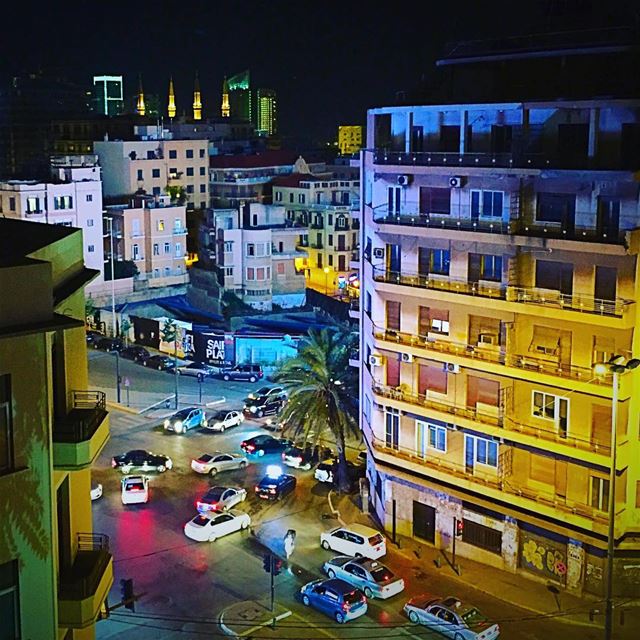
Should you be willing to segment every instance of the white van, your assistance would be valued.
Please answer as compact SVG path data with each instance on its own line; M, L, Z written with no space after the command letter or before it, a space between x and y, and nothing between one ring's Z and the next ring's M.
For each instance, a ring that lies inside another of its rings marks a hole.
M383 535L374 529L366 526L355 523L347 526L337 528L321 534L320 541L322 548L335 551L353 557L364 557L372 559L378 559L386 554L386 541Z

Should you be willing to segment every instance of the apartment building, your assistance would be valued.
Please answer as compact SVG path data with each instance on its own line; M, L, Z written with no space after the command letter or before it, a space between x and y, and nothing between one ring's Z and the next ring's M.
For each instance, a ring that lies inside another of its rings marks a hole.
M599 375L593 366L618 353L628 359L638 355L638 230L640 226L637 137L640 130L640 103L637 99L579 99L518 102L437 103L369 110L367 149L362 152L361 387L361 427L370 453L369 476L374 510L386 528L449 551L457 531L457 554L574 591L604 595L613 430L616 450L614 594L638 595L640 583L634 568L640 547L639 395L640 369L621 373L616 407L611 375Z
M284 207L254 203L247 203L239 210L216 211L218 266L225 289L234 293L246 303L260 310L272 310L274 304L287 308L304 305L306 287L304 272L306 252L299 250L299 230L287 222Z
M134 197L128 206L118 205L107 206L106 216L112 218L114 260L132 260L138 269L137 281L147 280L150 286L158 287L186 283L188 279L186 264L186 239L187 235L185 206L172 204L169 196L164 195L156 197ZM111 238L105 242L106 259L110 259Z
M362 148L363 136L362 126L356 125L340 125L338 128L338 148L341 155L357 154L360 150Z
M138 136L145 139L131 140L112 140L98 141L94 143L94 152L98 156L103 175L104 197L130 196L141 190L152 195L166 194L174 190L183 192L187 209L205 209L209 203L208 144L207 139L197 140L185 140L171 139L171 134L165 130L158 131L155 127L136 127Z
M336 295L346 290L352 264L357 262L359 254L359 177L338 179L331 173L314 175L310 173L295 173L273 179L273 202L286 208L288 222L300 229L299 246L308 253L306 268L307 285L329 295Z
M102 280L103 263L104 259L102 229L102 185L100 168L95 155L68 155L51 157L51 168L52 178L50 182L41 182L33 180L12 180L0 183L0 213L5 217L83 229L82 230L84 260L87 267L100 272L92 286L98 286Z
M0 339L0 512L0 591L2 635L8 638L53 638L94 639L94 626L114 580L108 537L93 530L90 494L92 465L109 438L109 421L104 392L89 390L84 322L85 304L84 287L98 272L84 266L81 230L11 219L0 219L0 301Z

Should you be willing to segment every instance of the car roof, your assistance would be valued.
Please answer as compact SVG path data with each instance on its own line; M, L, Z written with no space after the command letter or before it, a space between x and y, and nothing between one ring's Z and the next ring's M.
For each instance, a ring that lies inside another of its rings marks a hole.
M126 475L122 480L122 482L143 482L144 480L144 476L140 475Z
M370 536L375 535L380 533L380 532L368 526L357 523L351 523L340 528L343 529L366 536Z
M358 589L352 585L344 580L337 578L332 578L324 581L321 584L326 587L330 588L340 594L350 593Z

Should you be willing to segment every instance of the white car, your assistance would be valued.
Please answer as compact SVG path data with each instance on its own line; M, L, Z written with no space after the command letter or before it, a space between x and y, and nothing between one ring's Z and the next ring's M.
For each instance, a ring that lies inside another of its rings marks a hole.
M191 463L191 467L196 473L207 474L213 476L222 471L237 469L245 469L248 464L247 458L241 454L216 452L212 454L203 454L197 459L193 459Z
M333 483L334 477L333 470L337 464L337 460L334 458L325 460L318 465L315 470L314 474L314 478L320 482L327 483Z
M320 538L321 547L327 550L332 550L352 557L356 557L360 556L374 560L384 556L386 552L386 541L383 535L374 529L360 524L355 523L345 526L336 528L328 532L321 533Z
M219 512L227 510L246 499L247 495L246 489L233 487L213 486L203 496L196 501L196 507L199 512L217 511Z
M251 522L250 516L246 513L235 511L229 511L222 513L211 512L211 513L198 514L191 520L184 525L184 532L187 537L196 541L203 542L213 542L218 538L237 531L246 529L250 526Z
M220 410L210 417L205 428L215 431L223 432L228 428L240 425L244 420L244 416L241 411L233 410Z
M90 493L91 499L93 501L99 499L103 494L103 489L102 484L98 483L96 486L92 486Z
M354 558L347 556L337 556L324 563L323 569L329 578L339 578L360 589L368 599L374 597L385 599L393 596L403 591L405 587L403 579L395 575L385 566L378 561L364 558Z
M149 479L147 476L137 475L130 475L123 478L121 482L121 498L123 504L132 504L147 503L149 498Z

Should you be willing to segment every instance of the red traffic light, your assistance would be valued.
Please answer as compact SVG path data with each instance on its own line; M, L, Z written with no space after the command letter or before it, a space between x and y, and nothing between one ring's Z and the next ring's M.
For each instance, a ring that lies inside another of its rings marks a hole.
M462 519L456 519L455 532L456 537L462 537L463 533L464 526L463 521Z

